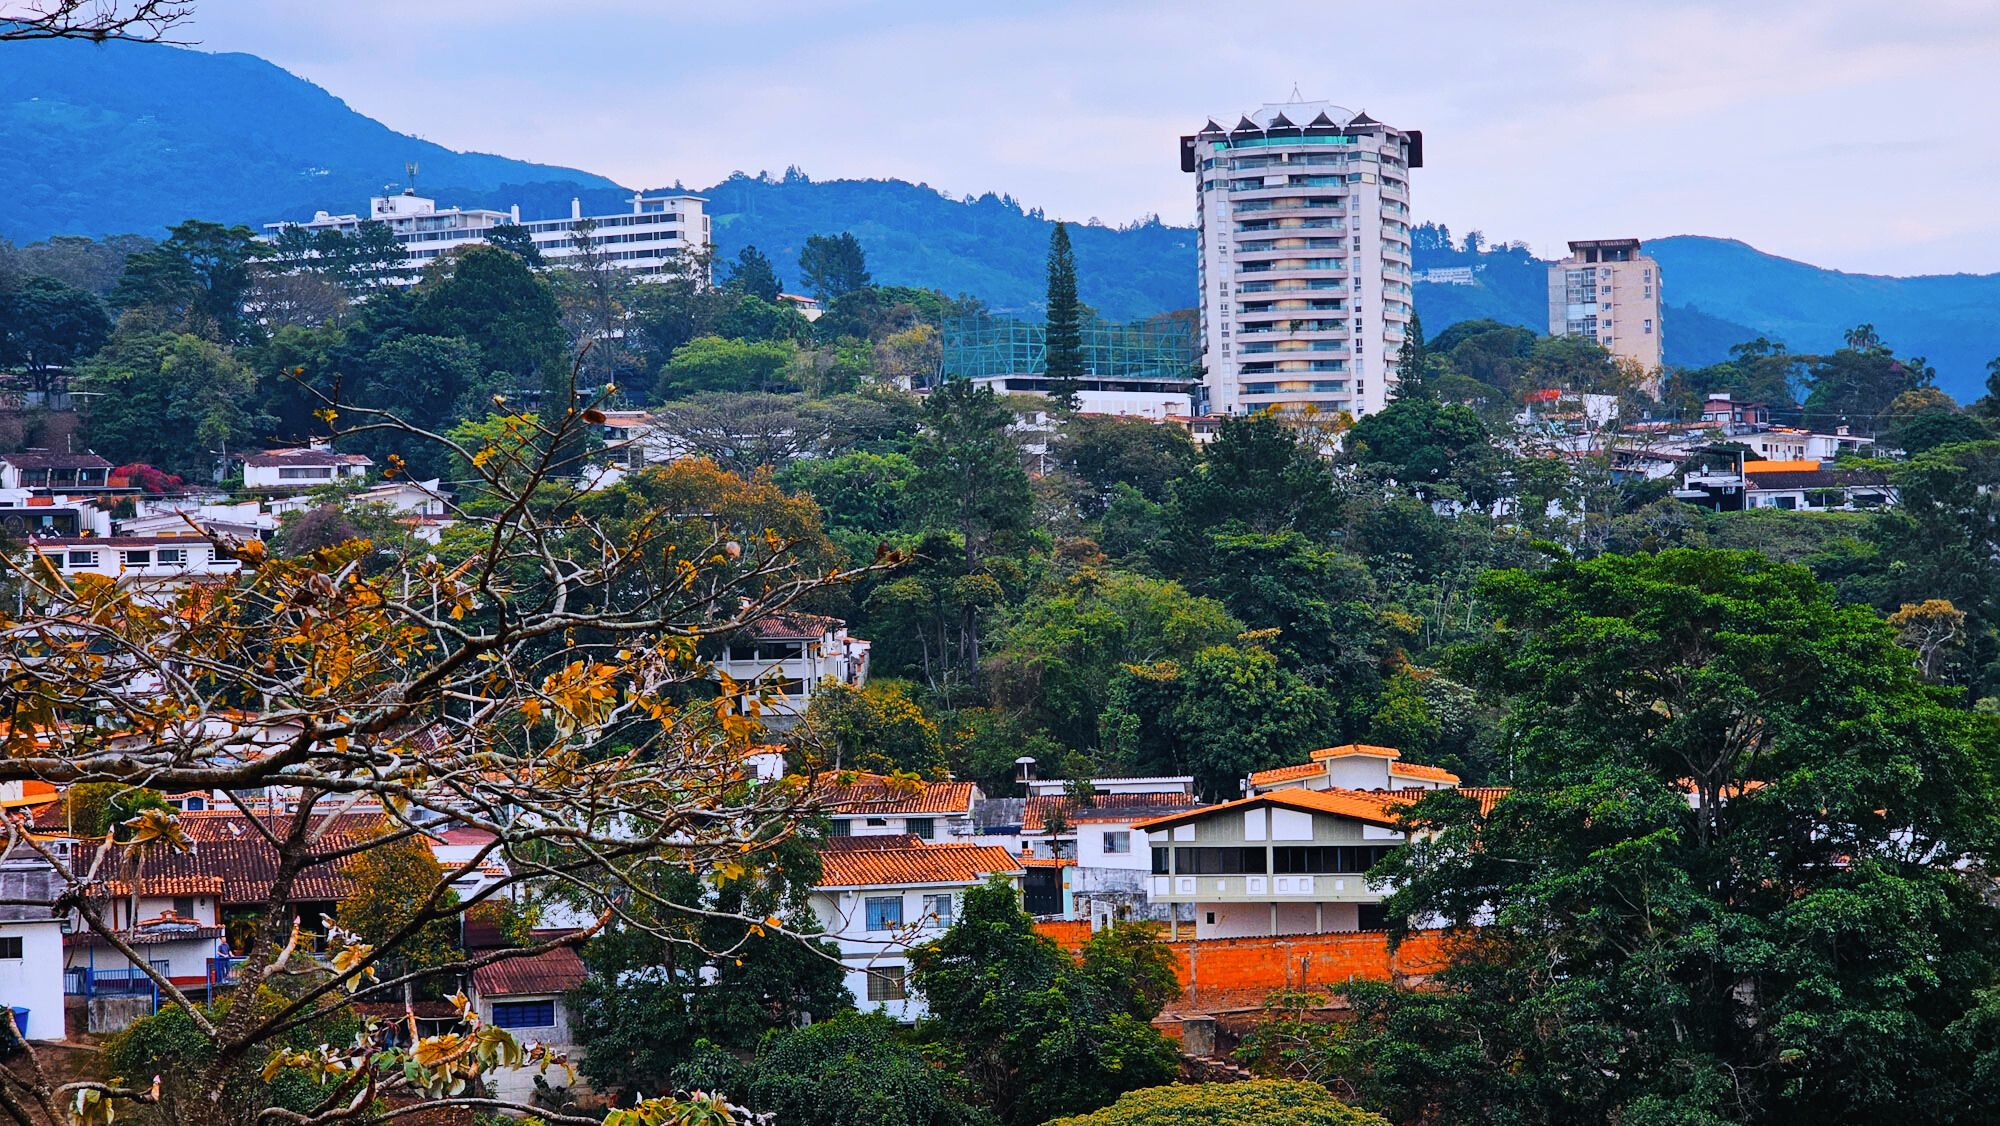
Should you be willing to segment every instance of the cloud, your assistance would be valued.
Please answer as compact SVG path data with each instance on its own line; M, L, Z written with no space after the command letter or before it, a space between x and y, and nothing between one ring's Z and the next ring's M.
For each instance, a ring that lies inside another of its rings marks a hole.
M253 51L316 81L387 124L447 145L587 168L634 186L710 183L731 172L800 166L816 177L896 176L959 192L1003 191L1064 218L1192 220L1193 188L1177 170L1177 137L1211 116L1233 115L1299 90L1426 132L1429 165L1414 181L1416 215L1550 249L1569 238L1692 231L1732 237L1826 265L1886 272L2000 269L2000 222L1981 198L1999 170L2000 5L1966 0L1785 0L1757 5L1684 2L1498 5L1482 0L1403 3L1057 3L1035 0L982 8L909 2L665 5L639 0L530 4L522 0L362 1L316 6L206 0L197 31L207 48Z

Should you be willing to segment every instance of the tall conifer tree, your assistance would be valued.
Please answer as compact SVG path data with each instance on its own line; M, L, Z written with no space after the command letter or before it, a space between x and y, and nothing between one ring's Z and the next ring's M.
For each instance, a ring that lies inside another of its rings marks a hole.
M1081 336L1081 308L1078 300L1075 264L1066 225L1057 222L1052 235L1047 263L1046 364L1050 398L1065 410L1076 410L1080 381L1084 373Z

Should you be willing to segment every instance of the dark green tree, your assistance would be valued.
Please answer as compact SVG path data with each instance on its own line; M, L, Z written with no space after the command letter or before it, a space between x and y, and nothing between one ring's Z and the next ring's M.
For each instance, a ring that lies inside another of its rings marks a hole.
M1078 297L1075 259L1066 225L1058 221L1052 232L1047 260L1045 367L1051 401L1064 410L1074 411L1078 407L1080 382L1085 373L1081 339L1082 311Z
M913 981L930 1008L918 1031L950 1065L967 1076L980 1101L1006 1123L1027 1126L1061 1114L1092 1110L1108 1103L1124 1091L1164 1083L1179 1071L1175 1047L1146 1023L1154 1015L1129 987L1107 992L1099 975L1082 967L1051 940L1037 933L1019 903L1015 886L998 880L967 891L960 918L945 934L915 952Z
M109 298L118 309L151 308L161 314L166 324L218 342L240 343L256 336L256 321L245 312L244 301L252 282L254 264L272 253L249 228L189 219L171 228L167 240L126 259L124 272Z
M79 391L92 392L89 423L92 441L103 449L119 451L122 461L144 462L191 480L216 481L233 454L243 452L254 436L265 431L269 420L256 413L254 376L232 353L214 342L189 334L129 332L121 330L107 347L83 366L74 384Z
M1148 499L1159 503L1168 499L1173 482L1192 470L1198 459L1197 449L1186 430L1176 426L1164 426L1145 419L1081 414L1066 421L1050 450L1058 466L1077 483L1077 506L1087 518L1102 515L1120 484L1132 487Z
M699 875L661 864L650 871L657 897L636 898L625 908L634 922L614 924L584 949L589 975L571 996L572 1030L584 1052L583 1071L598 1083L658 1090L668 1087L676 1068L702 1040L731 1051L748 1051L769 1031L828 1016L852 1007L836 954L826 942L810 947L793 937L771 934L731 916L779 917L806 931L816 929L804 900L820 868L811 847L794 837L747 853L743 876L725 881L719 889L705 888ZM716 913L707 915L666 905L695 904Z
M1283 666L1270 651L1236 645L1219 645L1204 649L1189 660L1125 666L1113 680L1101 726L1103 756L1121 769L1143 774L1192 774L1199 793L1214 801L1239 796L1241 779L1252 771L1295 763L1310 749L1338 742L1339 725L1335 698Z
M486 240L489 245L513 253L519 257L532 269L540 269L547 263L527 227L514 223L504 223L495 226L488 231Z
M1423 337L1420 317L1414 312L1405 330L1405 338L1398 354L1396 365L1397 378L1394 397L1398 400L1435 398L1430 386L1431 357Z
M782 283L769 258L754 245L746 245L739 252L726 283L729 288L768 303L777 303L782 292Z
M848 1012L800 1029L771 1033L760 1046L745 1097L754 1109L775 1114L780 1122L809 1122L826 1126L975 1126L992 1118L966 1102L963 1080L937 1067L904 1037L903 1029L884 1014Z
M423 331L438 336L460 338L475 347L486 378L512 400L533 399L546 418L571 406L571 366L561 311L553 294L518 255L488 246L476 246L445 262L443 275L425 281L415 319Z
M34 276L10 292L0 289L0 364L17 366L28 374L33 390L51 391L61 374L101 348L110 337L111 321L96 295L48 277Z
M1388 917L1482 924L1420 992L1368 986L1350 991L1361 1022L1362 1083L1374 1102L1399 1121L1844 1123L1898 1116L1934 1123L1985 1119L1955 1027L2000 977L2000 911L1968 875L1993 863L1996 720L1958 709L1952 695L1923 682L1888 626L1867 609L1843 605L1805 569L1742 552L1681 550L1562 563L1542 573L1495 572L1484 591L1502 625L1465 658L1483 691L1510 698L1514 791L1483 817L1473 801L1446 790L1412 814L1423 834L1378 873L1396 883Z
M952 530L962 538L968 571L973 569L1008 537L1027 530L1033 502L1028 478L1010 431L1015 416L988 385L975 385L966 379L950 379L925 400L923 438L911 455L919 470L913 497L932 526Z
M1372 467L1425 499L1464 499L1483 507L1492 504L1499 496L1498 452L1484 423L1471 408L1424 398L1399 398L1383 410L1362 417L1345 435L1346 459L1357 466Z
M830 302L848 294L867 289L871 284L862 246L852 233L844 232L837 235L814 235L807 238L799 258L803 283L823 302Z
M1178 1126L1195 1122L1208 1126L1388 1126L1388 1119L1341 1103L1323 1087L1301 1081L1262 1079L1235 1083L1176 1084L1127 1092L1111 1105L1094 1113L1055 1120L1048 1126Z

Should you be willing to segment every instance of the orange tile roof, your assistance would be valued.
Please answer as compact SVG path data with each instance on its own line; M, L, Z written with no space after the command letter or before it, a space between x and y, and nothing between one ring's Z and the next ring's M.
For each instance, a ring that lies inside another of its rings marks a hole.
M969 814L973 803L974 784L969 781L934 782L912 779L899 779L884 775L859 773L850 785L838 785L835 776L827 775L813 790L820 808L832 814L877 816L896 815Z
M1313 751L1310 756L1313 761L1320 762L1330 759L1354 756L1364 756L1395 759L1400 757L1400 751L1391 747L1355 743L1321 749Z
M1480 813L1484 815L1490 813L1497 804L1511 792L1511 787L1499 786L1501 787L1459 787L1456 792L1472 798L1478 802Z
M1781 460L1761 461L1751 460L1744 463L1742 469L1745 474L1788 472L1802 472L1815 471L1821 468L1819 460L1807 459L1805 460Z
M1014 874L1023 871L1021 863L1008 848L996 845L936 844L887 849L834 851L822 854L822 875L817 887L840 888L929 884L976 884L993 873Z
M1249 778L1253 785L1264 785L1296 780L1325 774L1325 768L1322 762L1310 762L1291 765L1250 773Z
M481 966L472 971L473 990L484 997L565 993L581 984L588 975L577 953L569 947L559 947L542 953L505 959Z
M1022 820L1023 832L1041 832L1046 830L1047 817L1051 811L1061 808L1072 826L1076 824L1132 821L1169 812L1198 807L1201 803L1192 796L1179 793L1141 793L1137 794L1097 794L1089 805L1079 805L1066 795L1045 795L1026 799Z
M1393 808L1413 801L1420 791L1359 791L1343 789L1313 790L1294 788L1273 791L1136 823L1133 828L1142 829L1164 828L1193 821L1224 811L1261 805L1276 805L1299 810L1332 814L1392 827L1398 823Z
M225 881L222 875L146 875L141 878L139 894L146 897L218 896L224 893ZM123 880L111 880L104 885L109 895L131 895L130 882Z
M1455 784L1461 781L1456 774L1437 767L1403 762L1395 762L1390 765L1389 772L1392 777L1398 776L1423 780Z

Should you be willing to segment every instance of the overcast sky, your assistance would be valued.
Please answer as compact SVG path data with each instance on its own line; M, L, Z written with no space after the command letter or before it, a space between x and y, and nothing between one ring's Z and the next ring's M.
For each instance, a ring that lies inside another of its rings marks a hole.
M1060 218L1120 223L1154 213L1173 223L1192 221L1193 185L1177 168L1177 136L1299 91L1425 133L1427 166L1412 177L1416 216L1553 251L1566 239L1692 233L1740 238L1770 251L1841 269L1887 273L2000 272L2000 3L1994 0L1458 1L1452 2L1004 3L741 0L724 4L646 0L342 0L202 0L192 35L204 49L253 52L324 86L362 113L444 145L590 169L630 186L707 185L731 173L798 166L814 177L901 177L955 193L1001 191Z

